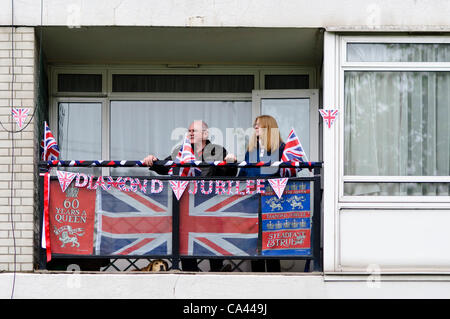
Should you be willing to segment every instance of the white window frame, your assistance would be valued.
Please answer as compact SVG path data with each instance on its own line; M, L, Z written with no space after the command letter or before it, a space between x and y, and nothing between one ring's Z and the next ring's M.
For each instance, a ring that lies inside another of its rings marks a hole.
M58 104L62 102L74 103L79 102L102 102L102 159L110 159L110 109L111 101L121 101L146 100L150 101L165 100L181 100L185 101L206 100L219 100L252 101L252 93L163 93L141 92L112 92L112 78L114 74L184 74L207 75L221 74L232 75L254 75L254 90L264 89L264 76L272 74L289 74L308 75L310 88L316 88L316 70L312 67L302 67L289 65L283 66L249 66L209 65L178 67L173 68L166 65L94 65L90 66L84 65L56 65L49 66L50 100L50 107L49 114L51 125L51 129L57 140ZM102 74L102 92L57 92L57 79L59 74ZM109 168L102 168L102 175L109 175ZM260 113L251 108L253 118Z
M51 67L49 72L50 76L49 82L51 95L54 97L68 96L69 97L98 97L107 95L107 71L108 70L96 67L77 66L73 67ZM58 91L58 74L98 74L102 75L102 92L66 92Z
M349 182L387 182L398 183L405 182L412 183L416 182L429 183L450 183L450 176L356 176L344 175L344 95L344 73L347 71L443 71L450 72L450 62L347 62L347 44L352 43L450 43L450 37L446 36L373 36L360 35L362 36L340 36L337 42L339 46L336 51L338 57L336 61L338 64L338 82L336 87L338 94L338 103L342 106L340 117L341 125L339 125L339 141L338 150L340 163L338 168L339 180L339 208L382 208L419 207L428 208L432 206L438 208L450 208L450 196L350 196L344 195L344 183Z
M319 161L319 132L320 128L319 123L319 91L316 89L306 89L302 90L254 90L252 96L252 109L253 119L257 116L261 115L261 99L309 99L310 103L309 118L310 128L309 132L310 140L310 154L306 154L310 161Z

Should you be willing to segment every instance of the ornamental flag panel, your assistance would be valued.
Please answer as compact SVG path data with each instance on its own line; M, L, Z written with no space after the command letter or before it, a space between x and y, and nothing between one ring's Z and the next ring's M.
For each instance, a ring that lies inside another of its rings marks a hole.
M49 183L48 220L44 220L45 230L50 234L47 248L53 256L64 255L89 255L102 257L115 256L157 256L170 258L174 256L223 257L285 256L312 257L312 210L310 181L279 179L287 182L283 191L273 185L274 180L264 179L230 180L205 180L175 181L183 183L182 190L174 187L174 180L146 179L104 176L96 177L79 174L61 187L61 177L52 179Z

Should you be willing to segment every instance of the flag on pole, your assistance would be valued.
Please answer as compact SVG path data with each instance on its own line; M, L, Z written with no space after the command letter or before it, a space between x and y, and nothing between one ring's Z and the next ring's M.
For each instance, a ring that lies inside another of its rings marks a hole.
M185 138L183 144L180 149L176 158L176 162L182 163L186 163L191 162L196 160L193 150L192 146L188 137L186 133ZM179 175L182 176L199 176L201 172L201 170L197 167L180 167ZM169 173L169 175L173 175L173 168L170 168Z
M53 160L58 160L60 153L56 140L53 135L48 126L47 122L44 122L44 137L41 143L42 160L46 161Z
M308 162L307 156L293 128L289 133L281 159L284 162ZM296 168L281 168L280 172L282 177L291 176L296 176Z

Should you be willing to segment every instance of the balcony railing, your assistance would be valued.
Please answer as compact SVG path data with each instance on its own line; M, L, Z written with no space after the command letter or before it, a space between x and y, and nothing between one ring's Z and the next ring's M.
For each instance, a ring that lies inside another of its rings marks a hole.
M175 163L171 161L158 161L154 165L171 166L197 166L222 165L246 167L276 166L282 168L292 167L308 169L313 173L305 177L291 177L286 180L275 177L190 177L168 176L97 176L60 170L57 174L48 174L48 170L53 167L52 171L68 167L144 167L141 161L52 161L40 163L41 175L40 187L42 219L41 238L46 247L40 253L40 267L45 269L49 260L97 260L113 261L125 259L136 269L136 260L163 259L169 261L170 269L179 269L185 259L231 260L300 260L313 261L313 271L322 271L321 243L321 163L259 163L255 164L239 163ZM110 262L107 266L119 270Z

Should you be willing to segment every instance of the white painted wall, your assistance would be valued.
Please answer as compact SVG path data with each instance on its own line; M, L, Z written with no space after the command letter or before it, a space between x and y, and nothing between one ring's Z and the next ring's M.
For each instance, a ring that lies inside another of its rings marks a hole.
M243 26L250 27L345 27L371 29L380 27L409 30L409 29L424 30L428 29L449 30L450 2L446 0L377 0L371 1L349 0L344 1L326 0L321 1L293 0L202 0L195 1L179 0L71 0L43 0L43 25L71 25L160 26L206 26L229 27ZM14 5L15 16L13 21L19 25L34 26L40 24L40 1L32 0L15 0ZM0 25L11 25L11 1L0 1Z
M450 276L379 276L375 275L365 276L355 276L288 275L276 275L272 274L258 275L229 274L225 275L209 274L150 273L142 274L98 274L46 273L36 274L18 273L15 279L14 298L45 299L75 299L79 298L86 299L96 298L107 299L113 298L118 299L134 298L139 299L239 299L324 299L333 298L342 299L401 298L446 299L450 298ZM10 298L12 293L13 273L2 273L0 277L0 298L5 299Z
M450 233L447 228L450 223L450 210L371 210L341 210L339 222L339 250L339 268L347 271L353 269L364 271L368 268L379 267L380 271L441 271L450 268L450 255L447 250L450 242Z

